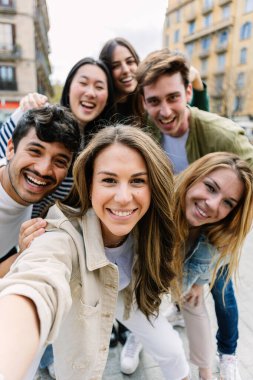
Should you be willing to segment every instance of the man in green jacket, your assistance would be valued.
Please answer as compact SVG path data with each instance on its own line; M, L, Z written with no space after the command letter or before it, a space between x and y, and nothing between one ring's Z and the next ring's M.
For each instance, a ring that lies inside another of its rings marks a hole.
M188 105L192 97L192 87L189 81L189 65L184 55L178 51L174 52L164 49L149 54L140 64L137 71L137 80L144 107L153 125L155 136L159 132L160 142L170 158L174 167L175 173L179 173L186 168L189 164L208 153L222 151L232 152L245 159L253 169L253 148L243 129L231 120L212 113L202 111L197 108ZM226 268L221 276L217 276L212 292L214 300L218 326L218 331L216 336L220 363L221 380L241 380L237 365L235 353L237 345L238 333L238 310L231 279L227 284L224 292L225 300L223 304L222 291L226 277Z

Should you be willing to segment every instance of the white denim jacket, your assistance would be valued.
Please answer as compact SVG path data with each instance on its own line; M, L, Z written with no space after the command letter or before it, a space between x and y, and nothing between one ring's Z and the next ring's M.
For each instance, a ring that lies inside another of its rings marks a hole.
M49 211L47 218L48 223L47 232L34 240L29 248L21 254L6 277L0 281L0 296L7 294L21 294L33 300L37 308L40 322L41 347L53 342L57 380L97 380L101 378L106 364L110 337L115 311L118 294L118 271L117 266L109 262L105 256L99 220L91 208L85 216L72 222L67 219L57 206L53 206ZM127 301L130 305L131 296Z

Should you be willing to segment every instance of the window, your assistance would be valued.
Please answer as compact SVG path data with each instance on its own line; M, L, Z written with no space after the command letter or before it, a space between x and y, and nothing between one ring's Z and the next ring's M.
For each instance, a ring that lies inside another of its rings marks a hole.
M240 51L240 64L246 64L247 62L247 48L242 48Z
M234 112L237 112L242 111L243 107L243 97L241 96L235 96L234 103Z
M189 34L191 34L195 32L195 20L190 22L189 22L188 26L188 30Z
M246 0L245 3L245 12L252 12L253 10L253 0Z
M245 73L242 73L242 72L238 74L236 82L236 85L238 89L242 89L245 85Z
M217 93L217 94L221 94L221 93L223 89L224 79L224 75L217 75L215 78L215 89Z
M247 22L243 24L240 31L240 38L241 40L248 39L251 37L251 32L252 24L251 22Z
M180 38L180 31L178 28L174 33L174 43L178 43Z
M218 54L217 57L217 67L219 71L221 70L222 72L225 68L225 60L226 56L223 52L223 54Z
M225 45L228 41L228 31L226 30L224 30L220 32L218 36L218 43L219 47L221 45Z
M203 23L204 27L209 27L212 23L212 15L210 12L208 15L204 16Z
M0 23L0 50L5 50L12 51L14 46L14 25L6 23Z
M202 59L201 62L201 73L202 75L207 73L208 65L208 59L206 58L204 59Z
M0 0L0 6L6 6L9 7L7 6L11 7L13 4L13 0Z
M191 59L193 54L194 48L194 43L192 42L193 43L189 43L185 45L186 51L187 54L190 59Z
M169 28L170 24L170 20L169 15L166 17L166 27Z
M207 7L205 8L209 7L208 8L214 6L213 5L213 0L204 0L204 7Z
M176 12L176 23L179 23L181 20L181 9L178 9Z
M17 90L16 76L15 69L14 67L10 66L0 66L0 90Z
M209 36L202 38L201 43L201 47L203 51L208 51L210 47L211 43L211 37Z
M228 19L230 16L230 4L227 4L223 6L222 9L222 19Z

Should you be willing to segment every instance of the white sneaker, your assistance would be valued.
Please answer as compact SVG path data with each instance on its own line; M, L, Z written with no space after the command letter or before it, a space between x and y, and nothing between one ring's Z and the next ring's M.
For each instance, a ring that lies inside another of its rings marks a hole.
M238 367L237 363L237 359L235 355L231 355L223 354L224 355L220 355L220 361L219 359L220 365L220 380L241 380L241 378Z
M49 374L50 375L52 379L56 379L56 377L54 367L54 363L51 364L47 367Z
M185 322L182 314L180 310L173 304L163 312L163 314L168 320L173 327L185 327Z
M138 366L139 362L139 355L143 347L141 343L139 341L137 337L132 333L130 333L123 348L121 352L120 360L120 364L121 372L128 375L134 373Z

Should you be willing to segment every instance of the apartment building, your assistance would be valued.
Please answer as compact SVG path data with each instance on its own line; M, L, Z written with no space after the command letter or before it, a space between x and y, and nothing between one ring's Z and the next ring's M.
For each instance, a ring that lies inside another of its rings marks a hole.
M211 111L224 115L239 121L250 129L253 125L253 0L169 0L165 19L163 35L163 45L172 49L177 49L186 52L191 62L200 72L202 77L207 83L210 96Z
M49 21L46 2L45 0L0 0L0 123L17 107L22 96L30 92L39 92L48 95L52 95L53 91L50 81L51 68L48 56L49 54L49 43L48 39Z

